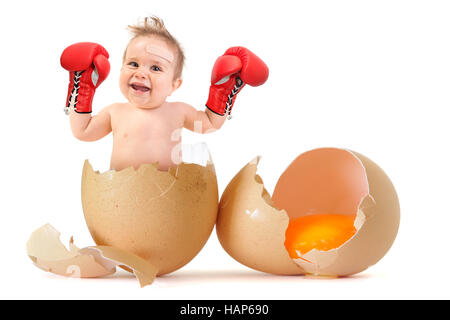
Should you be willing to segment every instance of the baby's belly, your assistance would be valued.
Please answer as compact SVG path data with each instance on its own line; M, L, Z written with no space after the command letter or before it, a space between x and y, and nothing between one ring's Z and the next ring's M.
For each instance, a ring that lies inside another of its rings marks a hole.
M181 145L179 142L175 143L172 141L148 141L140 143L131 143L128 140L127 143L120 143L118 142L113 144L113 152L112 152L110 168L118 171L126 168L132 166L137 170L141 164L150 164L158 162L158 168L161 170L168 170L170 166L175 166L181 162Z

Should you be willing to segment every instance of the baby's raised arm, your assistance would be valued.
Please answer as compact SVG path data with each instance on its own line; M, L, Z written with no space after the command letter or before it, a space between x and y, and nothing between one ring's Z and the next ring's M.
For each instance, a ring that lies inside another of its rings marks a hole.
M101 45L94 43L85 42L74 44L66 48L61 55L61 66L70 72L69 85L65 111L66 113L70 113L70 122L72 131L75 137L84 141L93 141L101 138L108 134L111 130L110 112L109 107L102 110L98 115L91 117L92 107L92 101L97 87L105 80L109 73L110 67L108 60L109 54Z
M184 103L179 103L180 107L184 116L184 127L189 130L193 131L197 133L210 133L215 131L221 127L225 121L226 117L218 115L212 112L208 108L204 111L200 111L189 105Z
M92 117L90 113L86 114L81 114L76 112L70 111L70 124L73 135L78 139L84 141L93 141L98 140L110 133L112 130L111 125L111 121L110 110L112 106L109 106L100 111L98 114Z
M267 80L269 71L267 66L261 59L249 50L243 47L231 47L224 54L217 59L213 67L211 78L211 85L205 111L198 111L189 105L181 104L185 117L184 127L195 132L204 133L212 132L220 128L223 124L227 116L229 117L237 95L246 84L253 86L258 86L262 84Z

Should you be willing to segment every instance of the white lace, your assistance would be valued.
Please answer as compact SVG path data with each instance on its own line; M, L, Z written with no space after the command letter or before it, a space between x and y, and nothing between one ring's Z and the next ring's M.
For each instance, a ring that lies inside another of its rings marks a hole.
M74 73L74 86L69 98L68 105L64 108L64 112L67 114L69 114L70 107L73 107L76 112L76 105L78 101L77 99L79 87L80 85L80 81L83 71L77 71L75 72Z
M229 120L231 117L232 116L228 114L232 111L230 109L233 103L233 100L236 95L239 91L239 90L242 86L244 84L242 80L238 77L236 77L236 83L228 98L226 105L225 113L228 117Z

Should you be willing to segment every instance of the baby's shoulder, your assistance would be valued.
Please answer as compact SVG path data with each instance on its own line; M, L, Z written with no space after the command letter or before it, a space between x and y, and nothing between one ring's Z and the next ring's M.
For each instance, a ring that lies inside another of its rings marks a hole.
M104 108L107 109L111 116L117 115L122 112L129 107L128 104L129 103L114 103Z
M180 114L182 114L186 111L189 106L189 105L183 102L168 102L169 107L174 111L175 111Z

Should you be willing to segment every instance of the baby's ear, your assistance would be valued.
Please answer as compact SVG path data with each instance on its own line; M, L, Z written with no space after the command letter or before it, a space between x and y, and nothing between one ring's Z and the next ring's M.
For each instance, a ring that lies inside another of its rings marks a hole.
M174 80L173 81L171 94L180 87L183 81L181 78L178 78Z

